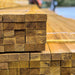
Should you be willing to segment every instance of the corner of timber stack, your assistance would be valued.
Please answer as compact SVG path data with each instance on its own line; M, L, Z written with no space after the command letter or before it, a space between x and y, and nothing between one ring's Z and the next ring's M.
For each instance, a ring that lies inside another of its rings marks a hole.
M0 48L1 48L0 52L21 52L36 51L43 51L45 50L46 36L46 29L47 15L39 9L37 8L39 7L35 6L36 10L33 9L33 5L29 5L27 9L24 7L20 7L9 9L4 9L0 11Z

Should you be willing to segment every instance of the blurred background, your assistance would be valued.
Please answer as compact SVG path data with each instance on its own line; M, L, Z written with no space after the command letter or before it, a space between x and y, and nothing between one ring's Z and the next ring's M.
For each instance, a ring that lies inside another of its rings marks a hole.
M55 11L55 13L58 13L56 14L61 15L65 17L75 19L75 0L0 0L0 8L6 8L10 7L8 8L13 7L24 6L30 4L37 4L39 7L43 8L47 8L53 11Z

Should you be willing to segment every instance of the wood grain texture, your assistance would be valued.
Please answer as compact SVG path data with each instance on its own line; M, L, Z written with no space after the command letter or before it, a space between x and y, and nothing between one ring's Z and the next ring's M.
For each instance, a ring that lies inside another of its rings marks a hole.
M0 22L2 22L2 15L0 15Z
M40 73L40 69L30 69L30 75L39 75Z
M4 25L3 30L14 30L15 24L16 23L3 23L3 27Z
M9 70L0 70L0 75L8 75L9 74Z
M4 52L4 46L0 46L0 52Z
M50 68L40 68L40 74L50 74Z
M16 40L15 42L15 38L4 38L3 43L5 45L11 44L15 44Z
M3 23L0 23L0 30L3 30Z
M15 75L20 74L19 69L14 68L16 69L11 68L10 70L9 68L9 75Z
M60 66L60 61L57 61L55 60L51 62L50 70L50 74L53 75L57 74L55 75L61 75L60 72L61 71Z
M8 69L8 63L0 63L0 69L3 70L3 69L6 70Z
M3 38L3 30L1 30L0 33L0 39Z
M12 8L2 9L0 12L0 19L1 19L0 23L1 21L0 26L0 46L3 46L4 48L4 52L23 52L30 51L28 52L33 51L43 51L45 50L46 36L46 27L47 17L46 13L45 13L39 9L36 5L32 6L34 5L28 5L30 6L20 7L13 8L11 9ZM3 52L2 49L1 52Z
M30 56L30 61L40 61L40 55L42 54L38 53L31 53Z
M30 68L40 68L40 61L30 61Z
M46 68L50 67L51 62L49 61L40 61L40 67L42 68Z
M11 15L13 14L9 15L10 14L6 15L3 15L3 22L24 22L25 19L23 18L25 18L24 15L19 14L21 15Z
M3 47L5 52L5 47L7 48L6 51L10 51L8 50L15 51L34 51L43 51L41 52L33 52L27 53L29 52L23 53L12 53L0 54L0 63L8 63L9 70L6 70L12 75L26 75L24 74L33 75L73 75L75 74L74 70L75 66L75 46L74 42L75 36L74 34L75 30L75 25L74 27L75 22L74 20L65 18L57 15L53 12L48 10L44 10L48 15L47 31L46 30L46 17L44 13L42 17L40 15L43 13L39 10L33 10L35 9L33 8L39 9L36 7L32 7L32 9L24 11L25 7L22 8L13 8L11 13L11 10L12 9L4 9L3 11L1 10L0 14L6 15L6 12L10 14L10 13L12 14L10 18L8 15L5 19L6 21L7 22L14 22L12 23L3 23L5 28L4 29L3 27L4 31L10 30L14 30L15 34L15 35L17 38L22 37L26 37L26 43L25 43L23 38L18 40L16 45L16 39L15 37L15 42L14 44L9 42L8 43L8 39L2 37L2 33L1 35L0 42L0 46ZM22 19L23 18L18 19L12 16L13 15L15 14L16 11L18 17L21 14L23 14L25 19L22 21ZM0 70L0 75L10 75L4 70ZM31 16L34 17L34 14L37 14L35 20L34 18L32 21ZM45 42L46 40L45 38L48 38L47 39L47 43ZM38 36L34 37L35 33L36 35ZM2 32L2 27L1 29L1 34ZM47 33L47 37L46 37L46 31ZM68 32L69 33L64 33L64 32ZM45 48L45 43L46 43L46 47ZM7 18L9 19L6 20L6 18ZM23 12L20 12L21 10ZM40 12L38 13L37 11L38 11ZM15 46L16 50L14 48ZM12 19L15 18L14 20ZM23 31L25 32L20 32ZM18 10L19 12L17 12ZM45 19L43 19L44 17ZM21 20L22 22L21 24ZM18 34L17 32L18 30ZM4 40L6 39L6 41ZM36 33L35 32L36 30ZM4 42L5 41L5 44ZM21 42L18 42L19 41ZM3 69L3 66L2 67Z
M4 33L4 37L13 37L14 35L14 30L5 30Z

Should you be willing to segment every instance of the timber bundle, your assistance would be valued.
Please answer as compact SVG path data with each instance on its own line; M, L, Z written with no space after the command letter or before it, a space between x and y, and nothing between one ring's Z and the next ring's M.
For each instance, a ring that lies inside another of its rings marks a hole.
M0 54L1 52L0 57L0 75L39 75L44 74L45 70L47 72L45 73L50 73L50 69L49 71L50 65L50 52L46 43L46 29L47 15L35 7L38 10L31 9L32 6L28 7L30 8L27 7L27 9L24 7L17 8L8 9L1 10L0 15ZM46 46L46 50L45 48Z
M63 33L61 35L61 32L70 32L75 32L75 21L70 19L65 18L55 14L54 12L45 9L43 10L38 9L38 7L34 5L29 5L24 7L20 7L9 9L4 9L0 10L0 75L75 75L75 39L75 34L72 34L70 37L70 34L66 34L66 35ZM45 12L42 12L43 11Z

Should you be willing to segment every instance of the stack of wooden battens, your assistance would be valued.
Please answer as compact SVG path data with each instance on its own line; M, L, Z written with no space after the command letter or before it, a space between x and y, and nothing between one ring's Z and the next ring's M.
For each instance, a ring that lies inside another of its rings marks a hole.
M17 75L75 75L75 47L74 38L74 34L71 35L71 37L68 33L67 35L63 33L64 34L59 33L61 34L52 34L54 31L54 33L63 32L74 32L75 29L74 28L75 26L74 25L75 21L71 19L68 19L57 15L53 12L45 9L43 11L47 13L48 14L47 25L47 42L45 46L45 51L39 52L31 52L27 53L29 52L23 53L10 53L0 54L0 75L14 75L12 74ZM36 11L39 11L40 15L41 13L37 7L36 6L32 6L32 8L28 6L26 7L12 9L13 14L15 9L15 13L16 12L18 11L22 13L25 12L24 8L27 9L26 11L28 11L30 9L31 9L30 12L35 11L37 13ZM5 9L0 12L0 13L4 12L6 10L10 11L10 9ZM72 28L70 27L68 26L72 26ZM36 9L38 10L35 10Z
M75 75L75 28L74 30L75 26L75 20L66 18L63 17L58 15L51 11L47 9L43 9L43 11L47 13L47 18L48 16L47 21L47 43L49 47L51 55L51 62L50 71L50 75Z
M0 75L41 75L46 74L44 75L50 74L50 64L51 58L49 49L47 44L46 43L46 22L47 18L46 14L39 10L40 9L34 10L32 5L28 7L16 8L9 9L5 9L0 11L0 54L1 52L0 57ZM37 8L36 5L34 8ZM25 10L23 9L25 8Z
M23 52L28 51L43 51L45 50L46 36L46 22L47 18L46 14L42 14L44 13L42 12L40 10L38 14L37 11L31 11L30 9L28 10L24 10L20 8L19 10L18 8L15 10L16 9L4 11L0 12L0 48L1 48L0 52L21 52L25 51ZM41 12L41 14L39 13ZM24 11L21 11L22 10Z
M0 54L0 75L45 75L43 74L48 75L50 75L50 64L51 58L50 60L51 55L50 57L50 52L48 47L46 43L46 50L40 53L12 53Z

